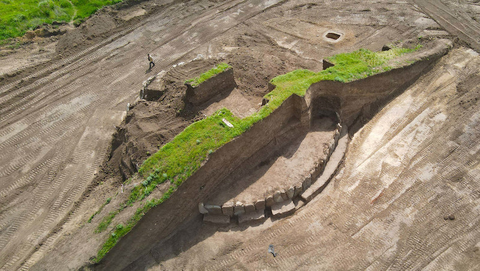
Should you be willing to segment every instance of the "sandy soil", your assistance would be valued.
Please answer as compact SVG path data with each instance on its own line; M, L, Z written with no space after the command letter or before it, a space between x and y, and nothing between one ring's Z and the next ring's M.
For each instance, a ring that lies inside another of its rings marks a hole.
M115 10L108 10L95 16L81 28L59 39L55 54L49 44L46 51L17 51L27 59L34 59L35 65L11 64L15 52L0 57L2 79L0 89L0 238L0 267L4 270L56 270L79 269L93 257L109 233L93 234L94 229L102 217L115 208L115 199L90 223L86 222L106 199L125 196L120 185L123 175L132 174L121 164L124 157L133 168L191 122L203 116L194 112L180 113L183 81L219 61L226 61L234 67L240 94L252 107L267 90L267 82L275 76L299 68L320 70L323 57L360 48L379 50L385 43L420 36L450 36L437 23L407 1L352 1L347 4L336 1L315 2L299 0L285 1L183 1L153 0ZM403 256L416 263L435 264L437 260L454 264L450 257L468 259L478 257L471 243L478 239L474 230L475 218L467 215L467 210L475 211L475 203L465 202L470 198L446 193L444 199L437 199L430 191L452 191L475 197L474 154L461 156L476 149L476 98L471 90L476 88L463 78L476 79L473 66L479 57L460 49L422 83L433 81L431 91L445 83L470 92L451 93L453 101L438 95L435 101L442 105L459 104L447 108L458 121L470 116L472 122L458 129L451 125L442 140L456 137L460 148L450 150L459 160L451 160L470 183L459 182L422 188L422 182L409 180L406 184L417 185L406 187L395 181L393 167L375 160L371 163L383 165L389 180L382 180L385 193L369 182L378 176L367 170L360 179L348 170L362 159L355 153L346 165L344 175L329 189L338 189L318 199L318 204L289 219L266 223L257 227L215 231L202 226L185 230L199 233L167 250L164 262L153 269L183 266L187 269L224 269L259 268L310 269L321 264L326 269L362 268L369 265L411 267ZM123 123L127 103L135 103L143 80L163 69L171 72L172 86L164 101L141 103L131 110ZM417 204L430 204L431 209L396 202L393 195L424 199L428 195L431 199ZM421 239L424 228L438 234L436 223L443 223L446 237L432 236L434 246ZM287 256L273 259L264 253L266 244L273 240L285 250L279 253ZM438 163L448 142L427 145L434 149L426 159ZM326 39L324 35L329 28L344 35L337 41ZM443 221L443 215L453 212L470 220ZM384 234L393 232L391 240L377 239L358 232ZM146 53L151 53L156 60L156 67L149 73ZM411 144L403 141L391 148L403 150L389 159L411 152L399 147ZM199 64L170 67L181 62L188 63L195 58L200 58ZM428 130L429 125L418 128L427 135L437 135L437 130ZM475 269L475 260L463 262L466 269ZM416 211L419 221L399 219L406 216L414 216ZM370 138L362 132L355 144ZM115 131L118 135L111 148L111 136ZM441 171L456 177L454 169ZM434 220L432 209L437 211L440 221ZM424 114L434 116L436 106ZM412 113L406 120L415 120L417 115ZM410 160L404 159L399 165L408 165ZM157 264L151 259L144 264ZM388 192L389 187L401 189ZM416 253L407 254L412 247ZM396 139L393 133L387 140ZM373 246L369 253L367 243Z

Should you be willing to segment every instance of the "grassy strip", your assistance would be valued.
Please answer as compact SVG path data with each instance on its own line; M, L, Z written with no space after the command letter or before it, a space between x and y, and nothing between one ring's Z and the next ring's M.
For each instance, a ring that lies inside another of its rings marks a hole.
M231 68L231 66L225 63L221 63L217 65L217 66L195 78L187 80L185 83L188 83L195 87L196 86L207 80L215 75L220 73L228 69L229 68Z
M88 220L88 223L92 223L91 222L95 216L101 212L106 205L110 203L111 199L112 198L107 198L106 202L93 214L92 215Z
M120 208L122 209L117 209L116 211L110 212L109 213L107 216L103 217L102 221L99 224L96 230L95 229L95 233L99 233L107 229L114 217L124 209L125 208Z
M331 80L343 82L348 82L367 77L390 69L392 68L385 65L387 61L403 54L411 52L419 48L411 49L395 48L385 52L373 52L363 49L350 53L336 55L329 59L335 66L317 73L307 70L297 70L274 78L271 82L277 87L265 97L271 100L256 113L243 119L236 118L228 109L221 109L212 116L192 124L143 163L139 170L139 175L146 179L133 189L126 204L130 205L148 196L156 186L166 182L170 182L170 186L167 192L159 199L153 199L146 202L142 207L138 208L134 216L128 221L127 225L120 228L116 227L114 231L99 251L95 261L100 261L122 236L126 235L148 210L160 204L169 198L172 193L189 177L198 169L209 154L247 130L255 123L266 117L282 104L287 98L293 94L304 96L306 91L311 84L324 80ZM234 128L227 127L223 122L223 117L233 124Z
M0 41L24 35L26 31L31 30L44 23L50 24L55 21L62 22L69 22L73 20L79 21L88 17L102 7L107 5L111 5L123 1L121 0L72 0L71 3L67 0L0 0ZM76 16L74 16L76 10Z

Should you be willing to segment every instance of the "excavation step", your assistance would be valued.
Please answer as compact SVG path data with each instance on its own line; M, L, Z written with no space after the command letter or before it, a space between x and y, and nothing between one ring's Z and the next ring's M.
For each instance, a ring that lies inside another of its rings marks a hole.
M221 224L225 224L225 225L230 223L230 216L224 215L217 215L205 214L203 220L204 223Z
M348 143L348 130L346 125L343 125L337 145L334 151L330 157L322 174L310 187L303 192L300 196L303 200L307 202L313 199L317 195L322 192L335 172L338 166L342 160L344 156Z
M240 225L241 224L247 222L252 222L261 220L265 218L264 210L257 210L251 213L247 213L238 217L238 221Z
M271 207L273 216L284 216L289 215L295 211L295 205L293 201L292 200L288 200L283 202L277 203L275 204Z

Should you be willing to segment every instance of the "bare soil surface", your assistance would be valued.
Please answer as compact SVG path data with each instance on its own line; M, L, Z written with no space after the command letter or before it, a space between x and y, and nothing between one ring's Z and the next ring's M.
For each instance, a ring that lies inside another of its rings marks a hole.
M467 1L463 0L457 1L435 0L412 0L416 4L427 14L450 33L456 36L473 48L478 52L480 49L480 5L478 1Z
M363 48L378 50L386 43L420 36L433 38L461 34L449 33L415 6L405 1L330 1L318 2L298 0L212 1L182 1L152 0L100 12L79 28L50 43L36 43L1 55L0 118L0 266L1 270L58 270L77 269L89 263L110 232L95 234L94 230L103 217L116 208L131 187L121 187L122 179L131 175L137 165L194 120L204 117L202 110L184 110L182 82L224 60L234 67L238 89L233 92L245 106L238 114L250 111L267 91L267 81L278 75L299 68L321 71L322 57ZM146 257L144 265L160 270L197 269L347 269L351 268L396 269L436 268L449 263L453 269L478 269L476 197L477 133L477 98L478 55L461 48L452 53L410 90L410 96L397 100L354 138L343 173L328 190L293 217L250 227L211 228L192 223L169 241L164 252ZM160 101L135 103L143 81L162 70L168 71L171 85ZM270 242L274 244L281 257L273 258L265 252ZM113 200L90 222L86 222L108 198ZM155 69L148 71L147 52L156 59ZM339 40L324 37L329 29L342 34ZM126 114L127 103L137 104ZM456 220L444 220L443 216L453 215ZM232 97L226 104L235 104L236 97ZM388 122L380 122L384 113Z

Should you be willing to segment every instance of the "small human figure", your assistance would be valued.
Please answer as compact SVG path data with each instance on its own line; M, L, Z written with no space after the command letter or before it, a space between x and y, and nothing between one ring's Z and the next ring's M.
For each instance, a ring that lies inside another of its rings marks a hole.
M152 57L151 58L150 54L147 54L149 63L149 69L151 70L153 66L154 68L155 64Z
M278 254L274 252L274 247L271 243L268 248L268 253L271 253L275 258L277 255Z

